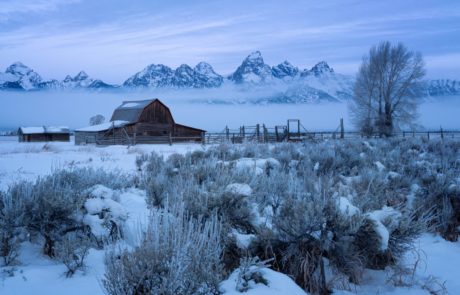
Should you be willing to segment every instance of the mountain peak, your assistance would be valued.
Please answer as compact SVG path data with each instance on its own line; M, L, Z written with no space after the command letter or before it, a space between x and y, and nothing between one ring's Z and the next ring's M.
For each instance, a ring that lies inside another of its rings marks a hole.
M209 63L202 61L203 62L199 62L195 67L194 70L201 73L206 73L210 71L214 72L213 68Z
M79 81L85 80L85 79L89 78L89 75L84 71L80 71L74 78L74 80Z
M260 51L255 51L253 52L249 55L248 55L246 59L249 60L255 60L262 59L263 62L263 59Z
M311 71L316 74L317 73L333 73L334 71L327 63L326 61L320 61L313 67L312 67Z
M27 73L33 72L33 70L22 63L20 62L15 62L8 67L5 72L8 73L19 76L23 76L29 74Z
M283 79L287 77L294 78L299 73L299 69L286 60L286 61L283 62L272 68L272 73L274 77L281 79Z
M320 61L309 70L305 69L301 74L301 77L313 76L318 77L325 75L334 73L334 70L328 65L326 61Z
M265 64L260 51L256 51L248 55L241 65L237 69L233 74L228 78L238 84L248 82L253 83L266 82L272 78L271 67Z

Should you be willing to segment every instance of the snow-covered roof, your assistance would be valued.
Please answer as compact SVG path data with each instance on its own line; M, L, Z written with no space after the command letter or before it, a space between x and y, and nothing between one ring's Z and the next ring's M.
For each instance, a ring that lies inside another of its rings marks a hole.
M77 129L74 131L91 132L96 132L108 130L115 127L115 128L122 127L129 123L128 121L120 120L115 120L113 121L100 124Z
M121 106L117 107L120 108L124 108L122 109L128 108L139 109L143 109L149 104L156 99L150 99L148 100L130 101L124 101Z
M134 123L138 121L140 116L145 108L151 103L158 99L148 99L150 100L128 101L124 101L120 106L116 108L112 116L111 120L120 120L129 121L130 123Z
M21 134L36 134L55 133L61 133L66 134L64 133L69 133L69 128L64 126L42 126L38 127L20 127L19 129Z

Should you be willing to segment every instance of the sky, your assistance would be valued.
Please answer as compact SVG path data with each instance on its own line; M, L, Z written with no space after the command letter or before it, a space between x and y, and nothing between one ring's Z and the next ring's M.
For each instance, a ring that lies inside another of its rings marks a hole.
M460 79L460 0L408 0L364 1L350 0L304 1L297 0L281 1L202 0L188 1L184 0L166 1L148 0L142 1L106 0L0 0L0 70L4 71L12 62L20 61L37 71L45 79L62 79L68 74L75 75L83 69L91 76L109 83L121 83L130 76L152 63L161 63L174 68L184 63L194 66L201 61L210 62L219 74L229 74L235 70L246 56L256 50L261 51L266 63L274 65L287 60L300 68L310 68L318 62L324 60L339 73L352 75L356 73L362 57L371 46L383 40L402 42L411 50L420 51L425 58L428 78Z

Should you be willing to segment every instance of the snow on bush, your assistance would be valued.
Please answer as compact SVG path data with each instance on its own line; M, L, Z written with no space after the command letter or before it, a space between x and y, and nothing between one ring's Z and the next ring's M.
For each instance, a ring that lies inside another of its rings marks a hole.
M243 258L240 263L240 267L233 272L228 278L220 284L220 290L222 294L227 295L243 294L252 295L267 295L276 294L305 295L306 293L287 276L281 273L271 270L265 263L253 258Z
M214 215L207 220L197 219L189 216L182 207L171 207L167 205L164 209L153 210L148 230L143 234L144 238L141 244L132 249L113 250L107 253L106 262L106 273L103 280L103 284L109 295L135 294L216 294L222 274L221 261L222 254L221 235L221 224Z
M87 190L88 198L83 205L87 213L83 217L83 223L89 226L93 235L99 240L107 240L110 238L115 239L122 234L121 230L124 222L127 218L127 213L120 203L114 200L117 197L114 191L102 185L97 185Z
M387 250L390 236L390 231L397 229L402 214L398 211L391 207L384 206L381 210L377 210L367 213L366 216L368 218L373 222L375 231L380 238L380 242L379 249L383 251Z
M345 216L353 216L359 214L360 212L359 208L358 208L351 204L351 202L345 197L339 197L338 204L340 212Z
M141 184L146 189L148 203L154 208L163 208L166 201L184 205L192 216L207 218L216 214L223 222L225 249L224 266L229 273L235 270L235 261L248 254L266 259L276 257L275 263L281 271L291 276L304 289L311 292L326 292L330 286L322 272L325 258L328 262L328 267L349 278L352 282L359 283L366 267L381 269L399 262L403 256L413 245L413 240L429 226L439 224L432 217L440 219L447 229L452 228L455 203L455 193L452 189L452 174L459 171L458 164L455 159L458 155L457 143L449 141L441 142L444 147L443 155L434 146L440 142L426 142L420 139L406 140L386 140L352 141L334 141L303 144L282 143L273 146L252 144L234 145L219 145L198 153L172 156L166 160L156 155L149 156L143 165ZM427 189L429 184L438 184L445 178L440 194L444 194L444 201L430 200L425 196L434 197ZM434 178L429 176L434 173L438 175ZM438 210L431 209L436 204Z
M433 231L452 241L458 240L460 221L459 175L460 171L460 143L454 140L389 139L343 140L300 143L220 145L182 155L174 154L166 159L155 153L137 158L137 176L121 176L93 170L59 171L34 183L19 183L0 196L0 231L2 258L12 262L19 251L18 245L27 238L42 245L45 254L64 263L70 275L83 267L87 240L92 247L107 247L107 241L118 243L107 255L104 284L108 294L199 294L225 292L230 293L285 292L295 294L300 288L285 289L279 284L291 285L292 280L306 292L324 294L338 288L333 274L345 281L360 285L366 268L384 269L405 263L404 255L414 247L414 241L423 231ZM260 268L246 267L244 272L238 271L240 259L250 256L272 261L275 272L266 267ZM127 207L131 206L143 214L142 221L127 215ZM144 222L149 209L152 213L148 226L136 226L136 222Z
M241 195L246 197L250 197L252 195L252 191L251 187L247 184L235 183L234 183L227 185L227 187L225 189L226 192L229 192L234 194Z
M0 253L7 263L11 263L19 250L18 244L27 240L42 244L43 254L63 262L68 268L67 276L71 276L76 270L83 267L86 254L82 254L82 250L92 246L89 237L90 232L87 226L83 221L84 205L87 197L86 191L98 183L103 183L114 188L119 188L130 185L128 176L121 181L118 174L108 173L101 170L85 169L73 169L71 170L57 170L47 176L38 178L35 182L20 182L11 186L6 193L0 195L0 235L2 246Z

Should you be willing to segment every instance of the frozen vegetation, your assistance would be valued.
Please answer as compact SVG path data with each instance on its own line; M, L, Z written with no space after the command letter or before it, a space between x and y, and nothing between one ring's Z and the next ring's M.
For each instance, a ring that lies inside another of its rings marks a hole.
M460 216L460 140L382 139L380 140L339 140L301 143L221 145L203 147L199 145L112 147L75 147L69 143L51 144L22 144L0 141L0 294L233 294L456 294L460 288L458 280Z

